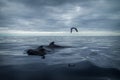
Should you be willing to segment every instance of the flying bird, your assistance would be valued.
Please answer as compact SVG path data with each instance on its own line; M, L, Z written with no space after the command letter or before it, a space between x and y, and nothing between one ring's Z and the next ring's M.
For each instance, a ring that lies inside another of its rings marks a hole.
M71 33L72 33L74 29L77 33L78 31L78 29L74 27L71 28Z

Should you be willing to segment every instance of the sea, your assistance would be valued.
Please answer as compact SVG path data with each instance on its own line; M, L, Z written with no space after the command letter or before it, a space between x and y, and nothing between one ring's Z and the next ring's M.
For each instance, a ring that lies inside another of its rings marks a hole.
M107 68L115 68L120 70L120 36L0 36L0 65L18 65L25 64L38 63L42 63L50 65L58 64L73 63L77 63L82 61L87 60L91 62L97 66ZM40 46L43 45L49 45L50 41L51 42L54 41L55 43L55 44L63 46L72 46L67 48L56 49L48 54L46 54L45 59L41 59L41 57L39 56L28 56L25 52L29 49L35 49Z

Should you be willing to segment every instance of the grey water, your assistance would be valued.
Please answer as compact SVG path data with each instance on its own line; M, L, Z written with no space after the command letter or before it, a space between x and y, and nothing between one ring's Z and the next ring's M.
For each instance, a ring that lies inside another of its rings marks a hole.
M0 53L1 59L0 64L3 65L18 65L23 64L38 63L42 63L50 65L57 64L72 63L76 63L82 61L87 60L98 66L108 68L115 68L120 69L120 37L118 36L5 36L1 36L0 39ZM61 49L56 50L53 52L49 54L47 54L45 59L41 59L41 57L39 56L29 56L26 54L24 54L27 49L34 49L41 45L48 45L51 41L55 41L56 44L61 45L68 46L72 46L72 47Z

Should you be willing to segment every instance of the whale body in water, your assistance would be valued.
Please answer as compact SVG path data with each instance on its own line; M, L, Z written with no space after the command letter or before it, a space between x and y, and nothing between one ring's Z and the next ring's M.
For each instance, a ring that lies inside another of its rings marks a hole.
M66 46L54 44L56 43L54 41L52 42L47 46L45 47L50 48L55 48L53 49L60 48L71 48L71 46Z
M55 44L54 40L53 42L52 42L48 45L44 45L40 46L36 49L28 49L26 52L26 54L30 55L34 55L41 56L44 58L45 58L45 55L50 53L51 51L53 54L54 51L52 50L58 49L71 48L73 47L71 46L64 46Z

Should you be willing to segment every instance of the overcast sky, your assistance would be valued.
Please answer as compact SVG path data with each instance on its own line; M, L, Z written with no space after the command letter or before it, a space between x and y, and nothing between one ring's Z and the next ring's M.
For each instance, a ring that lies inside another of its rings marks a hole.
M0 0L0 31L6 31L6 32L10 30L19 31L46 31L51 32L58 31L69 31L69 28L75 26L73 27L77 27L80 31L112 31L119 32L120 30L120 0Z

